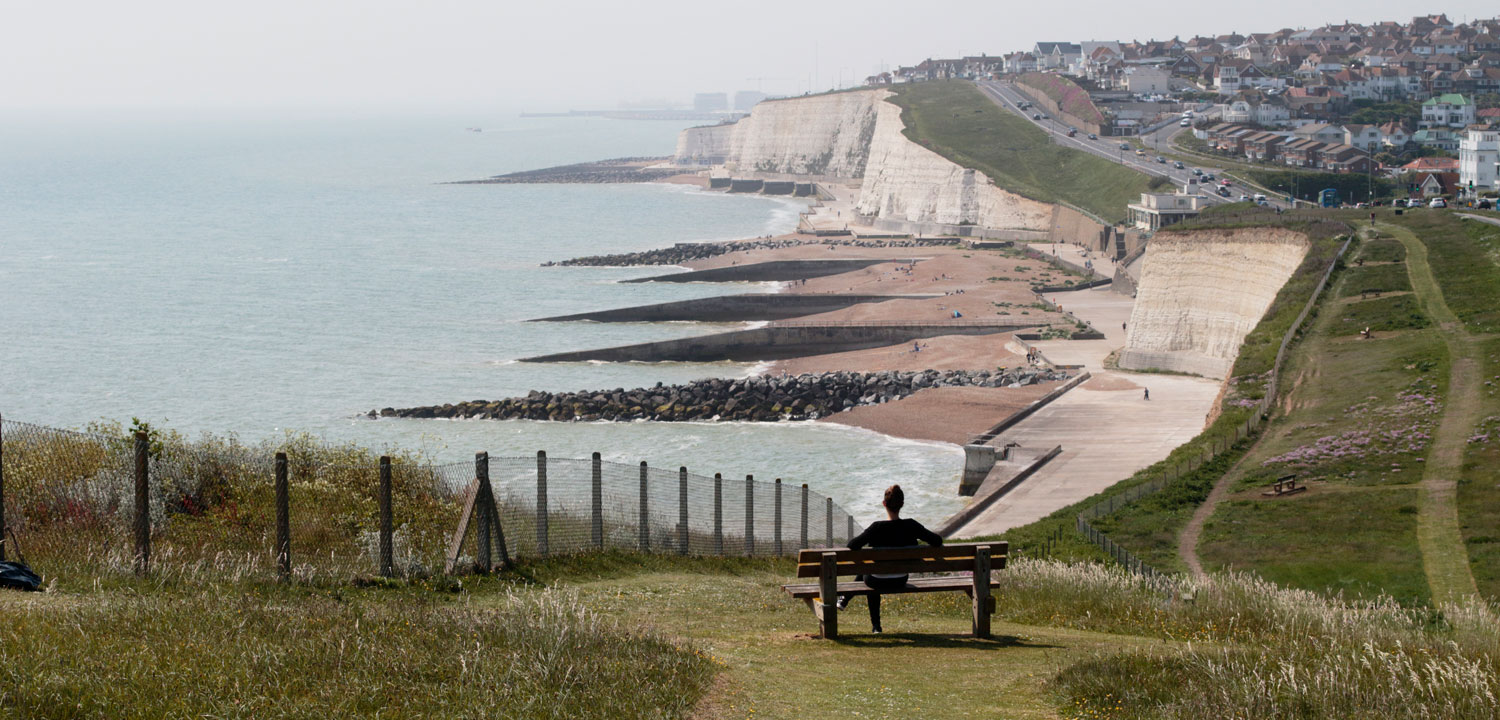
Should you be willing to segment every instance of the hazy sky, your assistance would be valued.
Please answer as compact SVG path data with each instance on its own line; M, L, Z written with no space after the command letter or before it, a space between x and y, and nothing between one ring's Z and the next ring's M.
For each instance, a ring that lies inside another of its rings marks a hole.
M693 92L761 89L773 93L799 93L865 77L885 65L910 64L927 57L1006 52L1028 48L1036 40L1142 39L1311 26L1338 21L1408 20L1414 12L1446 12L1455 20L1500 14L1493 0L1462 0L1437 5L1383 0L1320 3L1291 0L1161 2L1142 4L1083 0L1067 3L998 1L968 2L827 2L822 0L738 2L576 2L565 0L440 0L393 2L386 0L260 0L256 2L0 0L0 108L146 107L153 108L234 107L456 109L460 108L551 109L614 107L622 101L659 98L686 103Z

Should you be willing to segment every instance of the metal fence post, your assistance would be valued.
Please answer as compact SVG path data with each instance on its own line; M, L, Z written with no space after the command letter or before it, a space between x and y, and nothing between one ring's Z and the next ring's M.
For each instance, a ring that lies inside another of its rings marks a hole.
M276 515L276 560L280 576L284 579L289 578L291 573L290 552L288 460L286 452L276 452L274 463L274 484Z
M714 473L714 491L713 500L714 514L713 533L715 554L720 556L724 554L722 518L722 473Z
M379 571L382 576L389 577L394 576L392 538L393 530L391 460L390 456L381 456L379 460Z
M3 427L3 416L0 416L0 562L4 562L6 558L6 542L7 536L6 532L4 498Z
M745 481L745 494L744 551L747 556L753 556L755 548L754 530L754 518L753 475L747 474Z
M825 497L825 530L826 542L825 547L834 547L833 538L833 502L831 497Z
M688 499L688 472L686 466L680 466L679 471L679 514L678 537L680 554L687 555L689 551L689 533L688 524L689 520Z
M490 572L493 567L492 549L494 544L493 537L493 519L496 514L493 509L492 493L486 476L481 476L481 469L487 469L487 464L481 462L482 453L475 453L475 481L477 486L474 510L477 515L476 538L476 566L480 572Z
M545 451L538 451L537 456L536 522L537 545L539 556L546 557L549 553L549 532L548 523L549 519L547 485L547 459Z
M137 431L134 438L135 484L135 572L139 575L144 575L149 571L150 549L149 471L149 440L145 431Z
M592 455L591 490L592 519L591 524L591 537L593 545L596 549L602 549L603 545L602 470L601 454L595 451Z
M801 509L799 550L809 547L809 491L808 484L801 484Z
M648 466L646 461L640 461L639 472L639 506L638 535L639 551L644 552L649 552L648 497Z
M783 519L782 504L782 479L776 477L774 487L774 508L773 531L774 550L776 555L780 556L784 554L782 526Z

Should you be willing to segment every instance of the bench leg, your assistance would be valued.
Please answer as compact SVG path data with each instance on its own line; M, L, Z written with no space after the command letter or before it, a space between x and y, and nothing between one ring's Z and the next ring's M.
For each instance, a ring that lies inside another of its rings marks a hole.
M990 638L990 610L991 606L990 587L990 547L982 545L976 549L972 591L973 635L977 638Z
M836 552L825 552L822 556L820 566L820 594L816 611L820 621L820 634L823 639L835 639L838 633L837 614L837 599Z

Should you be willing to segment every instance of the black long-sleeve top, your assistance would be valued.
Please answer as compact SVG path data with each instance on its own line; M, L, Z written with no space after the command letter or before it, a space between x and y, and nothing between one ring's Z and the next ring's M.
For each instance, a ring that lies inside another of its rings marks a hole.
M907 518L893 520L885 520L874 522L861 533L848 542L849 549L860 549L867 546L873 548L895 548L916 546L921 542L935 546L943 545L943 538L925 527L918 521Z

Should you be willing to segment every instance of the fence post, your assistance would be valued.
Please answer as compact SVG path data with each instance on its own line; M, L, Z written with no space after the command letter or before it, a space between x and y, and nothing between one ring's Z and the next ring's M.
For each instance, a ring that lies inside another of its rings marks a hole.
M143 576L149 571L150 549L149 471L149 441L145 431L137 431L134 436L135 486L135 573Z
M714 542L714 553L721 557L724 553L722 517L722 473L714 473L714 494L713 498L714 516L713 530Z
M6 540L7 536L6 531L4 507L4 487L3 454L3 416L0 416L0 562L4 562L6 558Z
M825 547L834 547L833 538L833 502L831 497L825 497L825 527L826 543Z
M381 456L379 460L379 571L382 576L389 577L394 576L392 538L393 533L391 460L389 456Z
M286 452L276 452L274 463L274 482L276 525L276 560L280 576L284 579L288 579L291 573L290 552L288 458Z
M537 546L539 555L544 558L549 554L549 531L548 524L549 518L547 484L547 459L545 451L538 451L537 456L536 522Z
M680 548L680 554L687 555L689 551L689 535L688 524L689 520L688 501L688 472L686 466L680 466L679 471L679 514L678 537Z
M780 556L784 554L782 534L782 523L783 519L782 506L782 479L776 477L774 487L774 505L773 538L775 555Z
M648 466L646 461L641 461L639 473L639 506L638 537L639 549L642 553L649 551L648 500Z
M499 566L509 569L512 565L494 491L489 472L489 457L487 452L478 452L475 457L475 475L484 495L484 512L489 514L492 540L499 555ZM492 564L487 570L494 570Z
M475 481L477 486L474 510L478 517L478 523L476 529L476 565L479 572L489 573L493 567L492 549L494 544L494 533L493 520L496 514L493 508L493 498L487 475L486 453L475 453Z
M801 507L800 530L800 539L799 550L809 547L809 491L808 484L801 484Z
M747 473L745 481L745 497L744 548L746 556L753 556L755 548L754 531L754 510L753 475Z
M591 492L592 516L591 528L592 542L596 549L603 549L602 476L602 463L600 453L594 451L592 455Z
M846 515L846 543L854 538L855 534L854 528L855 524L852 515Z

